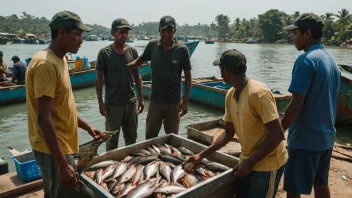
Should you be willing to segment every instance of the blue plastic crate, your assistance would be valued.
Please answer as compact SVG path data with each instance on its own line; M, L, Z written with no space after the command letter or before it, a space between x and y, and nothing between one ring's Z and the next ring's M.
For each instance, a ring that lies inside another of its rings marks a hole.
M32 152L17 156L12 156L13 161L14 159L17 174L21 180L21 181L26 182L31 181L36 179L41 178L41 174L40 169L36 161L33 156Z

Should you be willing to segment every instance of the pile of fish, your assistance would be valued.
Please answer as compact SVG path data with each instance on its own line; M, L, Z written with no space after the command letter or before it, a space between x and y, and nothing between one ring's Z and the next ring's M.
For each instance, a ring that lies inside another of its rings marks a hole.
M186 163L187 159L194 154L189 149L182 147L176 148L167 144L163 145L149 145L146 149L141 149L131 153L127 157L120 161L109 160L101 162L90 167L84 173L98 184L109 193L118 198L122 197L133 198L155 197L159 198L166 197L171 197L207 179L217 175L229 169L229 167L205 159L200 163L195 166L191 163Z

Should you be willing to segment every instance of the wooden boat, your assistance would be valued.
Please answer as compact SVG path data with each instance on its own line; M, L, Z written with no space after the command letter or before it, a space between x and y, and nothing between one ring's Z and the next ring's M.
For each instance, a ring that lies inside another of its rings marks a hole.
M345 71L351 73L352 73L352 66L348 65L344 65L340 64L339 67L341 71Z
M206 39L205 44L213 44L216 43L212 40L207 40Z
M340 81L339 96L339 100L337 109L336 122L337 123L339 123L352 124L352 67L350 66L344 65L340 65L341 75Z

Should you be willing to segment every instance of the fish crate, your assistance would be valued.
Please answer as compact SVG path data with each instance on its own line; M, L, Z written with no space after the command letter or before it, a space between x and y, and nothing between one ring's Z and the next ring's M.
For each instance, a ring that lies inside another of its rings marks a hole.
M12 156L12 158L14 161L16 169L17 174L19 177L21 181L26 182L32 181L38 179L42 177L40 169L34 157L32 152L31 152L16 156Z
M233 196L235 190L234 185L236 178L231 167L233 167L238 164L238 158L221 152L216 152L207 157L207 159L224 165L230 167L230 169L206 180L184 191L173 196L176 198L196 198L231 197ZM134 151L145 148L150 145L157 144L163 144L165 143L175 147L184 147L197 154L207 148L207 147L199 143L193 141L174 134L169 134L167 135L143 141L135 144L123 147L103 153L97 156L90 162L88 166L94 165L94 164L108 160L121 160ZM83 173L81 173L80 176L81 180L93 191L94 197L107 198L111 198L115 197L108 192Z
M225 130L225 121L222 119L217 119L215 120L189 125L186 126L187 132L188 137L193 138L191 139L199 140L203 143L211 145L215 139L221 135Z

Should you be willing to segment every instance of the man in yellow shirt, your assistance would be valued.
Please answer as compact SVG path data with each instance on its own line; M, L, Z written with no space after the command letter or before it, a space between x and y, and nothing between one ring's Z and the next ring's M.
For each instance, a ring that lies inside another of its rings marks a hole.
M67 52L76 54L82 43L82 35L83 31L91 31L91 28L83 24L83 23L77 14L68 11L64 11L56 14L52 19L50 24L51 30L52 41L49 47L36 53L32 58L26 73L26 96L28 123L28 133L34 156L40 168L44 184L44 189L45 197L55 198L70 197L78 197L76 189L78 182L78 178L74 170L75 161L72 155L78 153L78 127L87 131L90 135L96 139L101 135L100 131L90 126L80 118L78 118L68 70L68 65L64 57Z
M8 66L3 60L3 53L4 52L0 51L0 82L3 82L8 81L6 77L6 74L8 74Z
M255 80L246 77L247 63L245 56L240 51L234 50L227 50L222 55L220 59L214 61L214 65L220 67L221 72L224 82L231 84L232 88L228 92L226 96L224 121L226 122L226 126L225 133L216 140L210 147L198 154L191 157L189 160L198 163L204 158L227 144L233 137L235 133L238 137L242 148L239 164L234 168L235 174L238 178L236 182L236 196L243 197L275 197L277 191L278 185L283 173L285 163L288 157L284 142L284 132L280 123L275 100L269 88L264 84Z

